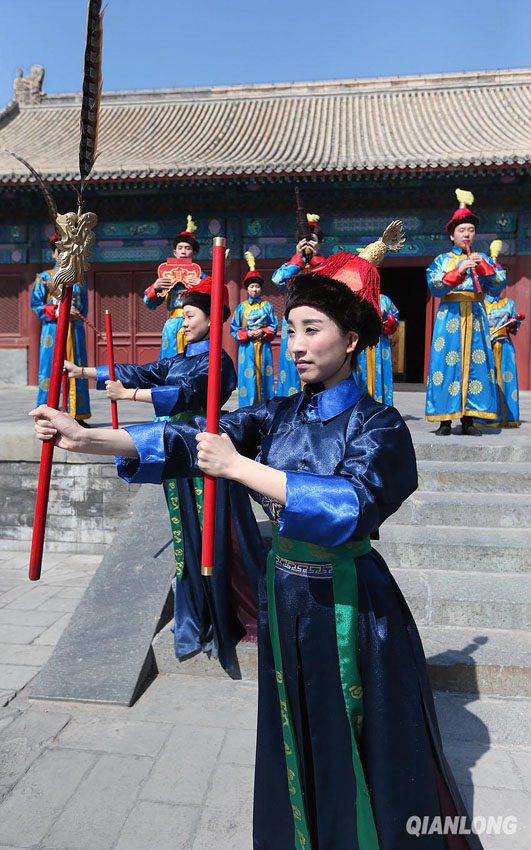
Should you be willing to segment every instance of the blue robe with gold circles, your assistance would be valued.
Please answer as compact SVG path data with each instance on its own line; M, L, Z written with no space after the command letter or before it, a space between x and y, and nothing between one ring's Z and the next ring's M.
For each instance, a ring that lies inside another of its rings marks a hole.
M382 334L374 351L365 349L357 357L354 375L359 387L364 391L368 392L368 373L367 362L368 358L372 358L371 366L374 373L374 399L378 402L393 406L393 376L391 352L391 344L389 338L386 334ZM380 308L383 322L392 314L398 323L399 319L399 311L387 295L380 294Z
M273 524L273 550L259 588L259 695L254 812L253 850L418 850L418 838L405 829L410 815L431 818L466 812L443 752L420 639L407 604L381 556L371 548L369 537L417 487L415 455L408 429L396 409L381 405L359 390L352 377L327 390L317 384L290 398L279 398L220 417L220 430L229 435L239 453L287 473L285 507L256 493ZM117 460L119 474L129 481L162 481L165 477L198 475L195 434L204 428L203 418L182 425L156 423L128 428L140 458ZM445 850L444 837L436 834L422 837L422 850ZM480 841L471 834L458 847L480 850Z
M250 297L238 305L231 320L230 328L231 334L238 342L238 395L240 407L269 400L274 394L274 375L271 342L275 335L278 327L278 322L271 303L265 299ZM259 339L249 339L247 335L249 330L255 330L260 328L264 329L264 335Z
M59 305L59 300L51 295L49 288L54 269L40 272L35 279L31 296L31 307L42 323L40 346L37 405L47 403L53 353L58 320L49 318L43 311L43 307L47 304ZM68 399L67 408L69 413L78 420L88 419L91 415L88 381L77 378L68 380ZM79 366L87 366L86 340L84 322L80 319L70 320L67 337L66 358ZM87 285L84 281L82 285L74 284L72 294L72 306L83 316L87 315L88 307Z
M520 426L519 411L519 394L516 355L512 338L514 334L510 334L507 326L502 327L517 315L515 301L509 297L501 298L487 294L485 298L485 307L488 318L494 355L496 374L496 380L499 396L499 408L500 414L498 418L486 424L499 425L506 427L516 427ZM521 321L517 321L516 331L520 328Z
M463 277L458 274L457 265L466 258L466 252L456 248L437 257L427 270L428 287L433 296L441 299L435 318L426 395L426 420L449 420L467 416L494 421L498 415L498 402L494 359L484 303L485 294L498 295L506 284L506 272L490 258L480 253L482 261L477 271L482 292L478 294L470 269ZM461 281L452 286L446 281Z

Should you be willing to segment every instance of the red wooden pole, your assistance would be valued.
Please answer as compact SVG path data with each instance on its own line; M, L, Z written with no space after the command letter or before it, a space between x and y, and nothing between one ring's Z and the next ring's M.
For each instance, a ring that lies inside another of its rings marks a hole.
M50 482L54 447L54 439L43 443L37 491L35 512L29 568L29 579L33 581L39 580L41 571ZM62 375L63 374L66 345L72 298L72 285L63 285L52 361L48 399L48 406L58 409Z
M109 310L105 310L105 320L106 336L107 352L109 375L110 380L115 381L114 357L111 314ZM118 423L117 402L111 399L112 428L117 430L119 426Z
M218 434L219 425L221 361L222 345L225 250L226 240L222 237L215 237L213 247L211 313L210 320L209 372L207 402L206 432ZM212 576L214 569L215 512L216 504L216 478L205 475L204 488L204 495L201 574L205 576Z

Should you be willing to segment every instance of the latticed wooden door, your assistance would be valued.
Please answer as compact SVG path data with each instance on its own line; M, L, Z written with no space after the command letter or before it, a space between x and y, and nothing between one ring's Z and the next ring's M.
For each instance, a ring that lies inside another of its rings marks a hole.
M163 324L167 317L167 313L164 303L152 312L143 302L143 291L155 280L155 272L151 269L113 268L109 270L94 269L94 286L95 324L99 331L105 332L105 311L109 309L112 317L115 362L145 363L158 358ZM107 363L106 343L100 337L97 341L97 364Z

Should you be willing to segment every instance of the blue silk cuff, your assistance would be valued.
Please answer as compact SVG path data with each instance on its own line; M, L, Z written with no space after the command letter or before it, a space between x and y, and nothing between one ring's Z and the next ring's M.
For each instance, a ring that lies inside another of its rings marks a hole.
M348 480L340 476L329 476L303 472L286 471L286 504L280 511L280 521L279 534L285 537L329 547L341 545L351 539L355 531L359 515L359 504L356 490Z
M115 459L118 475L129 483L151 483L158 484L162 482L166 458L165 457L164 434L165 422L154 422L146 424L135 425L125 428L132 438L139 455L139 459L116 456Z
M109 371L108 366L96 366L96 390L105 390L105 381L109 380Z
M179 398L180 386L165 385L161 386L153 387L151 391L151 397L156 416L170 416L178 411L175 410Z

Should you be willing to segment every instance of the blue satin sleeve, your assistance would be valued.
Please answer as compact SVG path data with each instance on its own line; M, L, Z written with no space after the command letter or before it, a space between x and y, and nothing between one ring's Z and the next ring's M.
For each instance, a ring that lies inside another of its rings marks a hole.
M356 530L359 513L359 507L357 493L349 480L340 476L327 476L304 472L286 471L286 505L281 509L279 519L279 533L283 536L323 546L334 546L343 544L352 538Z
M165 386L152 388L151 395L151 400L157 417L174 415L179 409L180 386L167 385Z
M285 289L290 279L301 271L305 267L290 262L286 262L275 271L272 276L272 282L281 289Z
M138 453L138 458L116 457L118 475L130 483L160 483L166 479L195 477L204 475L197 466L197 444L195 438L196 434L206 430L206 419L202 416L193 416L188 423L157 422L141 425L131 426L126 429L132 438ZM242 408L232 413L220 417L220 432L227 433L238 452L254 459L258 452L262 435L272 419L272 401L265 404Z
M130 434L138 453L138 458L131 458L116 455L115 459L118 475L129 483L149 483L158 484L162 482L165 465L164 422L154 422L146 424L130 426L124 429Z
M374 403L368 413L353 413L346 437L344 457L332 475L324 475L295 472L287 472L287 501L280 513L282 535L325 546L340 545L350 539L361 540L376 530L417 487L416 459L409 431L396 409Z
M359 511L354 538L361 539L376 531L383 522L400 507L403 501L415 491L418 485L415 453L410 433L399 413L394 408L378 406L364 423L360 433L348 437L345 456L335 473L348 479L355 492Z
M109 378L109 370L108 366L96 366L96 390L105 390L105 383Z
M115 364L115 376L116 380L120 380L125 387L147 389L157 386L161 386L165 384L168 372L172 364L172 358L164 358L141 366L134 364Z

